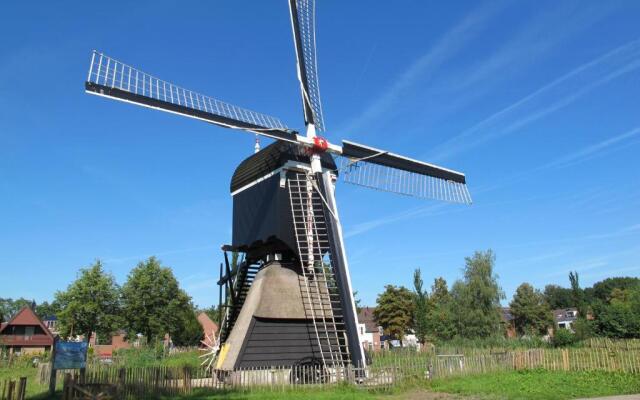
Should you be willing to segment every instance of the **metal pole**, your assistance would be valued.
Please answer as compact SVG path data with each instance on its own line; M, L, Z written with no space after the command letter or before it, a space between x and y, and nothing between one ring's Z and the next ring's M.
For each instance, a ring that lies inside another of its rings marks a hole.
M222 322L222 285L219 285L219 301L218 305L219 321L218 320L220 330L223 327L221 326ZM223 264L221 261L219 271L219 281L223 280L222 279Z

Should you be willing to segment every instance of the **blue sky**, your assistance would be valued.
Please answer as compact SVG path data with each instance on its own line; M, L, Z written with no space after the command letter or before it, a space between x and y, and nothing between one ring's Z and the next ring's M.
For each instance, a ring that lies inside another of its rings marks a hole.
M497 273L509 300L516 287L525 280L540 288L549 283L568 284L568 270L578 270L585 286L609 276L640 276L640 28L640 3L635 1L439 2L348 2L320 1L317 8L319 72L328 139L350 139L466 172L474 202L472 206L451 205L381 193L344 184L337 191L353 282L365 304L373 304L386 283L411 285L412 271L419 266L428 282L441 275L451 282L460 276L465 256L489 247L497 253ZM217 301L217 266L222 259L219 246L231 240L231 200L227 184L236 165L253 151L253 136L219 128L197 121L86 95L82 88L93 48L161 78L229 102L279 117L293 128L303 127L287 4L283 1L144 2L6 3L0 16L0 175L0 296L50 300L56 290L65 288L79 269L99 257L122 284L129 270L143 258L156 254L176 275L197 304L205 307Z

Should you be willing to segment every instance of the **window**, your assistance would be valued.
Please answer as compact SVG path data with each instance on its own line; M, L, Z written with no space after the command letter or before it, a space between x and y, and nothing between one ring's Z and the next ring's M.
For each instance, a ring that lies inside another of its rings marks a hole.
M33 336L35 331L35 327L33 326L27 326L26 328L25 326L25 331L24 336L29 337Z

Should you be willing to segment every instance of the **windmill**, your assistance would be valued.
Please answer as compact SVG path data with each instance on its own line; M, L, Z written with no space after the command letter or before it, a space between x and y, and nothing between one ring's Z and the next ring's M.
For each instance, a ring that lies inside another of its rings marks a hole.
M320 365L326 368L363 364L364 354L358 334L356 312L334 189L337 180L374 189L418 197L471 204L464 174L382 150L345 140L338 146L317 134L325 130L318 81L315 39L315 6L313 0L289 0L289 5L302 101L305 129L304 133L291 129L277 118L235 106L159 79L97 51L93 52L85 88L88 93L197 119L227 128L249 132L276 140L239 164L232 177L230 189L233 200L233 236L231 244L223 246L225 263L220 266L221 327L215 364L217 370L262 366ZM230 263L228 252L242 257Z

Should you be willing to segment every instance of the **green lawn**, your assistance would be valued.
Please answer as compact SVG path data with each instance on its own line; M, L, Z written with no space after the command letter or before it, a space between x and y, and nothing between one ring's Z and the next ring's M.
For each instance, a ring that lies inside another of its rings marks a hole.
M439 392L453 393L465 395L479 395L483 397L503 399L573 399L577 398L640 393L640 375L606 372L602 371L582 372L554 372L538 370L532 371L506 372L464 377L436 380L431 383L431 390Z

